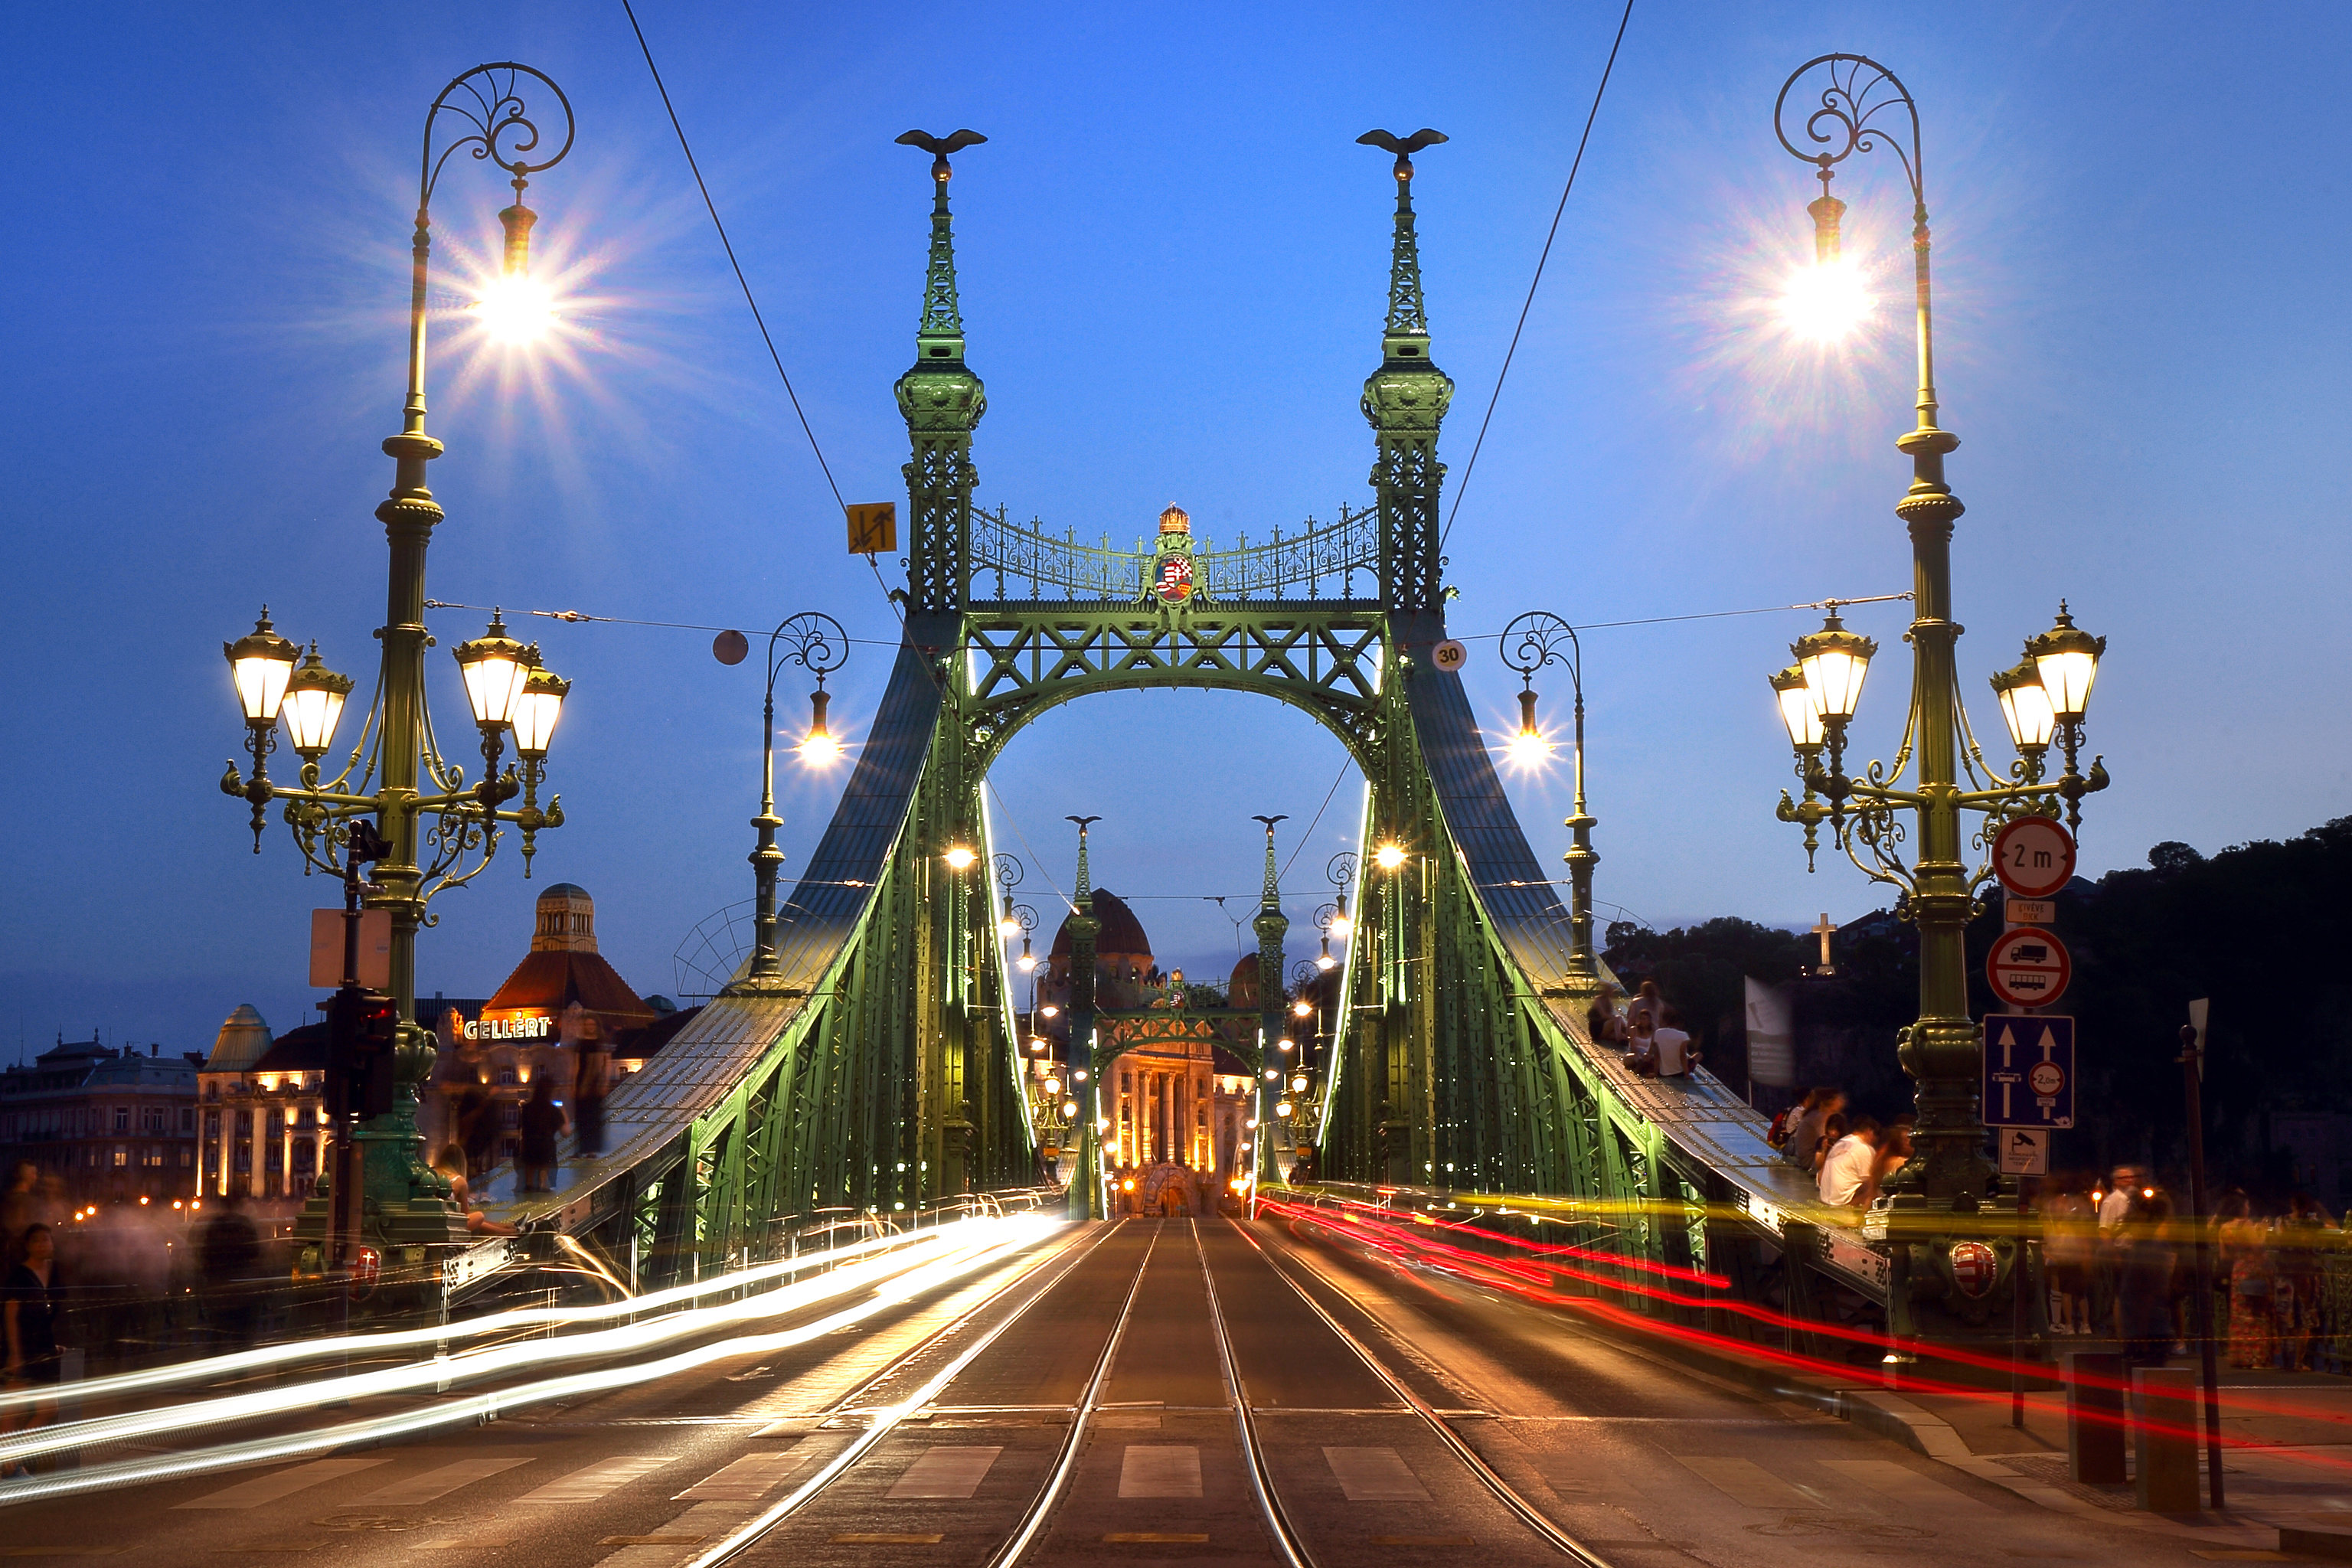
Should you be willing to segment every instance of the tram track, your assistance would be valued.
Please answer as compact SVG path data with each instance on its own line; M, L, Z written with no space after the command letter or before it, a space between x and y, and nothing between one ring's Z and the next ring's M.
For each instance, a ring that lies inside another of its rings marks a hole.
M949 1394L985 1353L1025 1325L1050 1337L1034 1315L1066 1285L1118 1307L1071 1404L1022 1407L1031 1415L1066 1411L1067 1424L1054 1444L1042 1475L1012 1520L987 1531L993 1547L955 1555L979 1568L1016 1568L1043 1561L1097 1560L1111 1555L1068 1529L1091 1459L1097 1494L1086 1506L1091 1529L1108 1457L1096 1442L1111 1383L1151 1278L1166 1294L1170 1261L1157 1253L1164 1225L1146 1235L1129 1276L1089 1285L1073 1277L1131 1223L1121 1221L1038 1277L1019 1302L930 1371L930 1363L982 1316L973 1312L941 1329L827 1408L824 1422L865 1418L867 1426L793 1491L695 1558L689 1568L717 1568L790 1549L780 1531L796 1520L825 1518L815 1505L834 1500L846 1514L877 1492L895 1469L877 1449L912 1417L1003 1410L987 1402L950 1405ZM1266 1442L1206 1237L1214 1226L1188 1221L1207 1309L1207 1328L1252 1510L1265 1532L1272 1560L1287 1568L1323 1568L1362 1560L1361 1548L1287 1500L1274 1446ZM1525 1545L1503 1557L1567 1559L1583 1568L1612 1568L1515 1489L1362 1341L1338 1321L1247 1227L1233 1226L1277 1280L1395 1401L1393 1406L1359 1413L1387 1419L1408 1413L1436 1438L1445 1456L1517 1521ZM1110 1535L1102 1541L1207 1540L1208 1536ZM877 1394L923 1373L914 1390L877 1404ZM1216 1405L1168 1405L1195 1422ZM862 1475L857 1498L845 1497L842 1482ZM837 1534L835 1542L883 1538ZM1276 1415L1299 1414L1277 1404Z

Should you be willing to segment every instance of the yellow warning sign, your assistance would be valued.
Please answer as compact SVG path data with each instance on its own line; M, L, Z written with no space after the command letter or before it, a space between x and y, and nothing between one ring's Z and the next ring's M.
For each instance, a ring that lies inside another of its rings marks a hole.
M895 502L853 504L846 508L848 547L851 553L872 554L894 551L897 547Z

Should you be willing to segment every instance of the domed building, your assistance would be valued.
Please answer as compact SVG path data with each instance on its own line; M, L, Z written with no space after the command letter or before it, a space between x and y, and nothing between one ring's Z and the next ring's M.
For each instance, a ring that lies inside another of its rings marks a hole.
M1097 889L1091 895L1091 913L1097 921L1096 1001L1097 1046L1127 1046L1104 1072L1098 1104L1112 1124L1103 1136L1103 1159L1109 1169L1160 1170L1159 1177L1121 1194L1126 1202L1144 1202L1147 1184L1156 1205L1160 1193L1193 1189L1183 1200L1194 1212L1207 1212L1208 1193L1242 1171L1250 1101L1248 1070L1223 1042L1234 1020L1190 1016L1181 970L1164 974L1153 958L1149 937L1130 907L1115 895ZM1036 993L1039 1015L1051 1006L1054 1016L1033 1019L1033 1034L1050 1042L1050 1055L1031 1057L1032 1076L1068 1075L1078 1065L1070 1059L1068 1006L1073 942L1066 919L1056 934ZM1181 1168L1209 1180L1171 1184L1166 1173ZM1255 958L1247 960L1255 995Z

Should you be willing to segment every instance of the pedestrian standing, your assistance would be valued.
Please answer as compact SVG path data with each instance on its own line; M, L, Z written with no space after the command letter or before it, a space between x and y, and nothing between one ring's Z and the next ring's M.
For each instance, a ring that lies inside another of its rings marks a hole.
M2331 1219L2325 1209L2305 1193L2295 1193L2273 1233L2276 1260L2273 1302L2279 1356L2285 1371L2311 1371L2323 1307L2324 1268L2321 1248Z
M542 1072L534 1078L531 1093L520 1112L521 1151L519 1161L520 1192L542 1193L551 1192L559 1163L557 1140L569 1122L563 1109L554 1101L552 1079Z
M483 1086L478 1081L469 1084L461 1091L452 1117L454 1140L461 1143L466 1153L467 1175L478 1177L487 1174L492 1165L491 1150L498 1130L498 1110L495 1101Z
M0 1270L19 1262L24 1234L38 1219L40 1172L32 1163L20 1163L16 1169L15 1180L4 1199L0 1199Z
M12 1409L0 1421L0 1433L47 1426L56 1416L56 1389L61 1381L62 1351L56 1335L60 1313L60 1292L56 1270L54 1237L47 1226L35 1222L27 1226L21 1239L23 1256L6 1272L5 1294L5 1377L9 1389L34 1392L41 1395L31 1404ZM31 1471L21 1462L5 1472L5 1477L23 1477Z
M2133 1204L2141 1197L2141 1173L2136 1165L2119 1164L2114 1168L2105 1192L2095 1194L2097 1226L2094 1257L2093 1305L2095 1321L2108 1327L2114 1322L2124 1239L2122 1227Z

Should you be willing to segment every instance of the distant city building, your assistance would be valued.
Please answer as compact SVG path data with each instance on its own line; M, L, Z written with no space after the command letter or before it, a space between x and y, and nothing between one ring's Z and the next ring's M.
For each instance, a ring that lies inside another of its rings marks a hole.
M164 1058L157 1045L142 1055L135 1047L112 1049L96 1040L69 1043L60 1039L29 1064L0 1072L0 1141L9 1168L27 1161L63 1182L65 1201L76 1207L105 1202L168 1202L194 1195L196 1188L197 1071L201 1058L193 1053Z
M478 1112L492 1119L484 1164L512 1159L520 1152L520 1110L537 1078L551 1076L559 1100L569 1100L576 1082L578 1057L584 1050L610 1052L611 1083L640 1068L697 1009L681 1013L664 997L641 998L597 950L592 897L576 884L558 883L539 896L530 949L492 997L470 1010L458 1005L417 1009L419 1021L435 1028L439 1043L435 1073L420 1120L430 1146L466 1142L461 1106L470 1091L478 1091L488 1104Z

